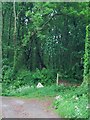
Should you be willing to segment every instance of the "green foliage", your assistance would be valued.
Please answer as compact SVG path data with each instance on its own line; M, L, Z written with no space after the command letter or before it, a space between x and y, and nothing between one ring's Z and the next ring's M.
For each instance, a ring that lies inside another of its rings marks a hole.
M36 88L36 86L35 85L29 86L31 85L26 85L20 86L16 88L12 85L10 85L8 91L6 88L4 92L3 90L3 95L9 96L13 96L28 97L32 98L39 97L37 98L41 97L50 96L54 96L59 93L58 86L54 85L49 86L45 86L42 88L38 88L40 89ZM5 86L4 87L5 89Z
M54 71L53 70L45 69L41 69L43 70L36 69L36 70L35 72L31 72L31 71L25 69L21 69L17 74L13 74L13 70L12 68L8 68L8 69L4 71L3 76L3 93L7 92L6 93L6 95L8 90L9 92L11 85L12 87L12 88L16 89L22 86L26 85L33 86L31 85L35 86L39 83L38 82L42 83L44 86L51 85L56 82L56 75ZM8 85L8 89L7 87Z
M50 96L55 96L60 94L60 90L63 95L63 92L66 90L68 90L68 91L72 89L71 87L66 87L62 85L58 86L54 85L56 84L45 86L42 88L36 88L36 85L32 85L31 87L28 83L28 85L25 85L17 87L17 88L12 85L10 85L8 90L6 90L5 94L3 91L3 95L9 96L13 96L28 97L32 98L35 97L39 97L37 98L41 97ZM73 89L75 89L74 86Z
M38 69L37 68L35 72L31 72L27 70L20 70L17 75L16 81L20 81L23 85L26 84L33 85L37 85L38 82L40 82L44 85L49 85L53 83L55 83L55 75L54 71L50 70L43 68L45 69L40 70Z
M80 63L84 53L84 46L85 32L85 28L87 24L88 13L88 9L85 8L88 7L88 3L72 3L74 2L68 3L53 3L49 2L41 3L43 2L37 3L28 3L22 2L24 3L15 3L16 21L16 37L15 41L13 40L14 30L15 30L14 21L13 3L2 3L2 10L3 20L2 18L3 25L2 30L3 52L3 62L4 60L6 65L7 64L11 67L13 64L14 74L21 70L23 66L27 68L27 69L31 71L35 71L37 69L35 68L41 69L44 67L48 69L52 69L60 71L63 70L62 73L63 76L65 75L72 79L78 79L78 81L82 80L83 74L83 68ZM47 81L44 76L41 75L41 79L45 79ZM78 64L77 68L76 69L76 64ZM34 76L38 76L36 74L36 72ZM49 79L51 79L50 76ZM15 50L13 49L16 48Z
M13 9L13 3L2 3L2 17L3 15L2 24L2 30L3 52L3 84L2 95L11 96L17 96L38 97L53 96L60 95L61 97L60 101L55 101L54 104L60 114L60 116L68 118L87 118L87 83L83 86L77 88L73 87L67 87L63 85L57 86L53 84L56 82L56 73L59 72L61 76L60 79L64 79L72 82L81 81L83 76L83 54L84 56L84 79L85 81L90 79L90 24L87 28L85 32L85 30L87 23L90 18L88 12L89 7L87 2L81 3L67 2L53 3L49 2L41 3L37 3L24 2L20 3L15 3L15 9ZM35 88L38 82L42 83L45 87L39 89ZM16 28L14 19L15 15L14 12L16 12ZM84 53L84 39L85 41L85 56ZM86 41L85 38L85 33L86 35ZM15 40L12 38L15 37Z
M90 25L88 25L86 29L86 38L85 45L85 49L84 62L84 79L85 81L89 80L90 72Z
M53 70L45 69L45 68L40 71L38 68L34 74L33 72L33 79L37 82L35 83L40 82L45 85L49 85L53 83L55 83L55 76L56 78L55 73Z
M16 82L19 81L21 82L19 83L23 84L21 85L28 84L32 83L31 75L30 71L25 70L21 70L17 73ZM19 86L18 85L18 87L19 87Z
M63 93L63 95L61 91L60 95L60 99L59 99L54 102L54 105L57 110L57 111L61 117L66 118L88 118L88 96L87 94L88 90L88 86L84 86L84 88L82 87L76 88L66 89L65 92L64 90L65 94Z
M46 97L51 96L56 96L54 95L58 94L59 91L55 91L58 87L54 85L50 86L46 86L42 88L38 88L40 89L36 88L36 86L32 86L26 85L27 86L23 86L16 89L15 90L13 89L10 90L8 95L13 96L19 96L23 97L36 98L37 97L38 98L48 96Z
M2 94L2 84L0 82L0 97Z
M13 75L13 68L8 67L10 66L5 66L4 64L2 71L3 69L2 73L3 71L3 82L6 82L4 83L9 84L12 79Z

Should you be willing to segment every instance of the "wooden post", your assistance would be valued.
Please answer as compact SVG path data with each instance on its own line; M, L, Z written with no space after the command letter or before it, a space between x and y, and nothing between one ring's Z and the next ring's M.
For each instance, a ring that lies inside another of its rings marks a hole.
M58 85L59 74L57 72L57 76L56 85Z

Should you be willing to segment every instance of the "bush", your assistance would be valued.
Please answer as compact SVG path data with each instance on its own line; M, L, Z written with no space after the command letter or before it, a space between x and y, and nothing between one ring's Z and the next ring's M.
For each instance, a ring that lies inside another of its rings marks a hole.
M7 66L4 65L2 70L3 74L3 81L8 84L8 82L9 84L13 76L13 68L11 68Z
M40 71L39 68L38 70L37 68L35 73L33 73L33 79L35 84L38 84L36 83L40 82L44 85L49 85L53 83L55 83L55 74L53 70L45 69L45 68Z
M32 82L32 76L30 71L24 70L20 70L18 73L15 81L17 82L18 80L20 83L20 85L28 84L32 84L33 80Z
M55 83L55 75L54 71L46 69L41 69L43 70L36 69L36 71L34 72L32 72L28 70L20 70L17 74L16 80L14 80L14 85L17 87L28 84L31 86L31 85L35 85L35 87L38 83L39 82L40 82L44 85L52 85L50 84Z
M41 69L43 70L36 69L36 71L32 72L28 70L24 69L23 69L19 71L18 72L14 77L13 70L14 69L8 68L5 67L3 78L3 91L2 89L3 94L8 94L11 88L12 85L12 89L16 89L20 87L21 85L21 87L25 85L33 86L31 85L35 86L39 83L38 82L42 83L44 86L50 85L55 82L55 75L54 71L46 69Z

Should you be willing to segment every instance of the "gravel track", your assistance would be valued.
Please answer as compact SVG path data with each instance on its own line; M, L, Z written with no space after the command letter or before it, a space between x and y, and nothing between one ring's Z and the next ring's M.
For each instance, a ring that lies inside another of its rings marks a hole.
M40 99L29 99L9 97L2 97L2 105L0 105L0 113L2 110L2 117L5 118L59 118L59 116L54 112L54 108L50 107L52 108L48 108L51 106L52 100L48 99L49 98L42 99L38 100Z

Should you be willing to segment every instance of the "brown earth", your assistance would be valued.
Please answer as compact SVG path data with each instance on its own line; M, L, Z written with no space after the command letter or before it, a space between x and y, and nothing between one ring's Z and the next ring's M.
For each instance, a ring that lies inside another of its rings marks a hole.
M71 83L66 80L59 80L59 85L62 84L65 86L80 86L82 84L78 83Z

